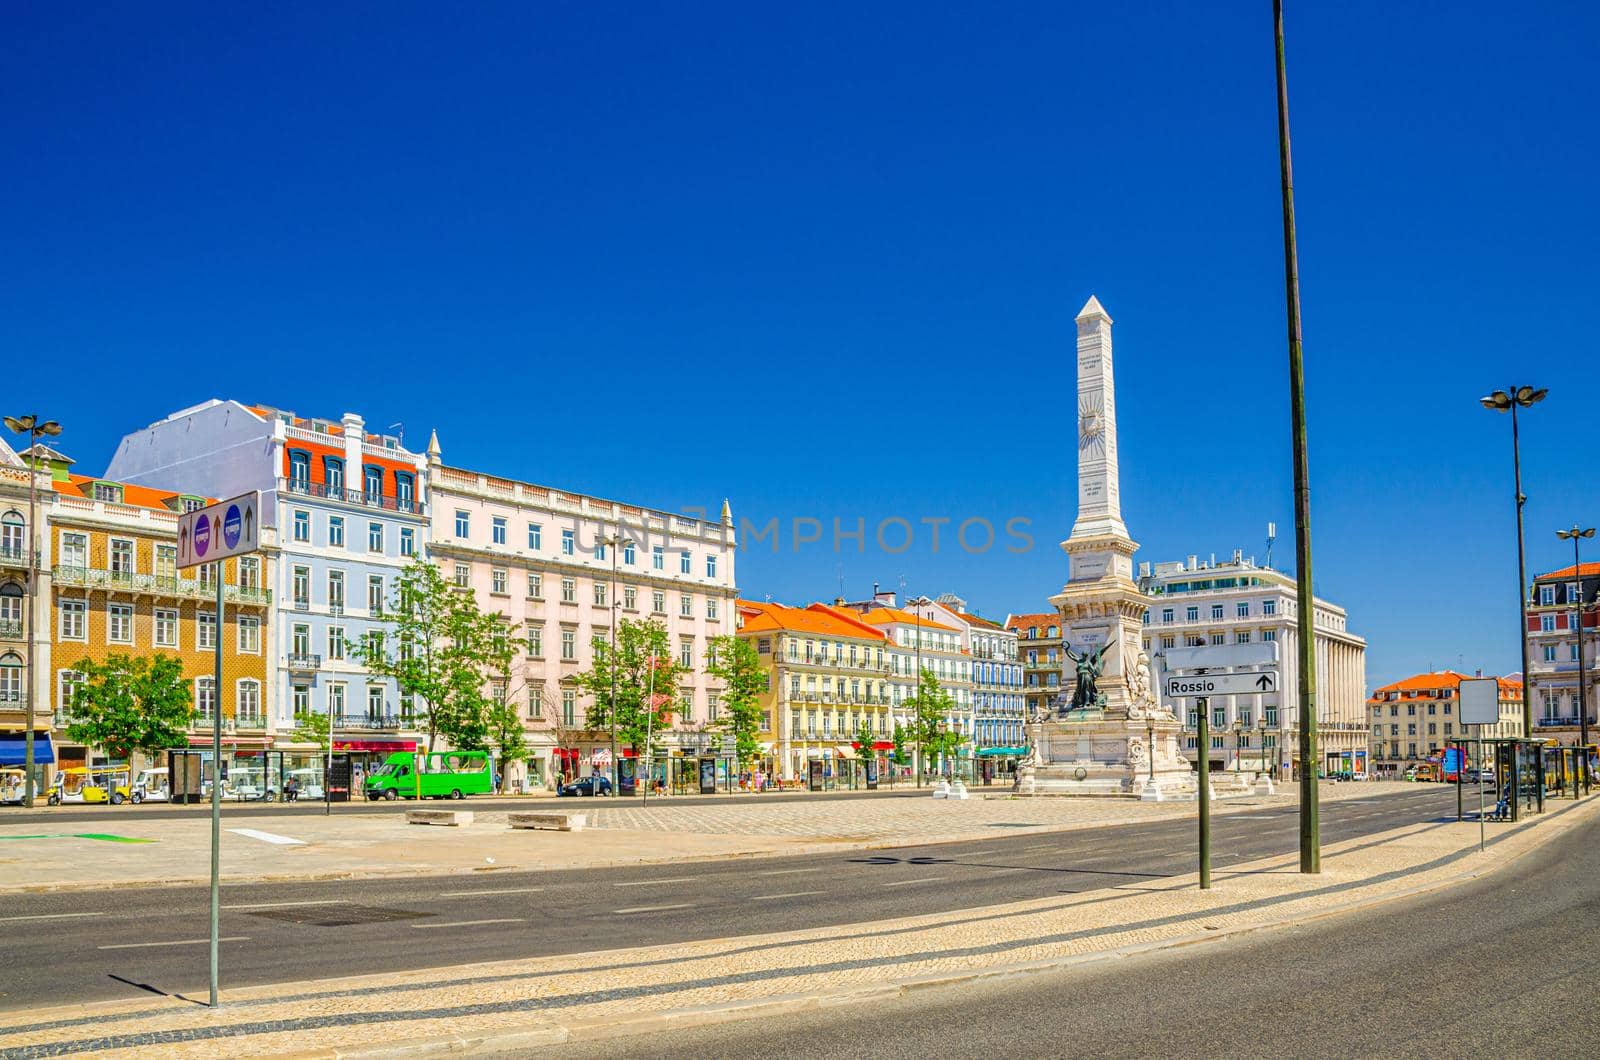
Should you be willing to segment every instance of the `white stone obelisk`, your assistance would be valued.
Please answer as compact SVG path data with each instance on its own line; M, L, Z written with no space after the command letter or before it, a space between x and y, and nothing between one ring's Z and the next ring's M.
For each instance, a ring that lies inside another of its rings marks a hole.
M1129 536L1121 512L1116 408L1110 318L1097 299L1091 296L1076 318L1078 513L1068 539L1061 543L1071 562L1068 581L1051 600L1061 616L1065 644L1076 656L1092 661L1092 692L1070 656L1061 675L1066 701L1051 718L1037 720L1029 727L1032 748L1020 771L1016 791L1034 794L1140 795L1147 798L1169 797L1191 785L1187 762L1178 754L1178 723L1172 713L1160 707L1151 682L1151 667L1142 649L1143 619L1149 602L1133 579L1132 557L1138 546Z

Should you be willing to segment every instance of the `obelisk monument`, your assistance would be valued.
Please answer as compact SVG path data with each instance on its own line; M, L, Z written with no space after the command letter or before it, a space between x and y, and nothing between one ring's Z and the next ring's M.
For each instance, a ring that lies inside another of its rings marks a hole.
M1116 409L1111 334L1112 320L1096 298L1091 297L1076 318L1078 513L1068 539L1062 543L1070 564L1068 582L1050 601L1060 614L1067 655L1062 684L1071 691L1070 699L1030 724L1030 752L1018 773L1019 793L1115 795L1160 799L1194 790L1188 763L1178 752L1179 722L1171 712L1161 707L1151 683L1151 665L1142 648L1143 619L1150 601L1134 582L1132 556L1138 547L1129 535L1121 513Z

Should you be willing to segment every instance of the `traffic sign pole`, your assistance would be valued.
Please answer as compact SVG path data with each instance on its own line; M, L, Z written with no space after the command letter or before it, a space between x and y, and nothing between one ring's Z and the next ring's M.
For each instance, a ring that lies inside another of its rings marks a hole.
M211 821L209 939L209 1005L213 1008L219 1007L220 871L220 840L224 614L225 598L225 560L259 551L260 493L252 492L181 514L178 531L178 569L211 566L215 583L214 668L213 673L211 763Z
M1210 795L1209 772L1209 746L1208 723L1209 700L1203 697L1198 699L1197 728L1199 831L1199 885L1201 889L1211 889Z
M224 606L223 563L219 560L215 566L216 612L215 616L212 748L210 893L209 986L209 1006L216 1009L219 1004L220 837L220 801L221 781L220 764L222 723L221 719L223 655L223 610Z

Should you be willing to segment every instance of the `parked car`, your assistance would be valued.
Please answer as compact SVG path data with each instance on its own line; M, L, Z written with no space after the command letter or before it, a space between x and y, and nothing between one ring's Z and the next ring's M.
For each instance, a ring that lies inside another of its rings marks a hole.
M612 787L610 780L598 774L592 774L557 788L557 795L562 796L589 796L608 795Z

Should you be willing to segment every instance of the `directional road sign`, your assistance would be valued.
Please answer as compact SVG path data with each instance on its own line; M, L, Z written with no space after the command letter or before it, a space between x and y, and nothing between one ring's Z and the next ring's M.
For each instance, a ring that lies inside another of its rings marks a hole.
M1241 694L1267 694L1277 692L1279 688L1279 673L1274 670L1261 671L1173 676L1166 677L1166 695L1170 698L1192 698Z
M180 515L177 568L183 569L254 552L259 549L260 495L257 490Z

